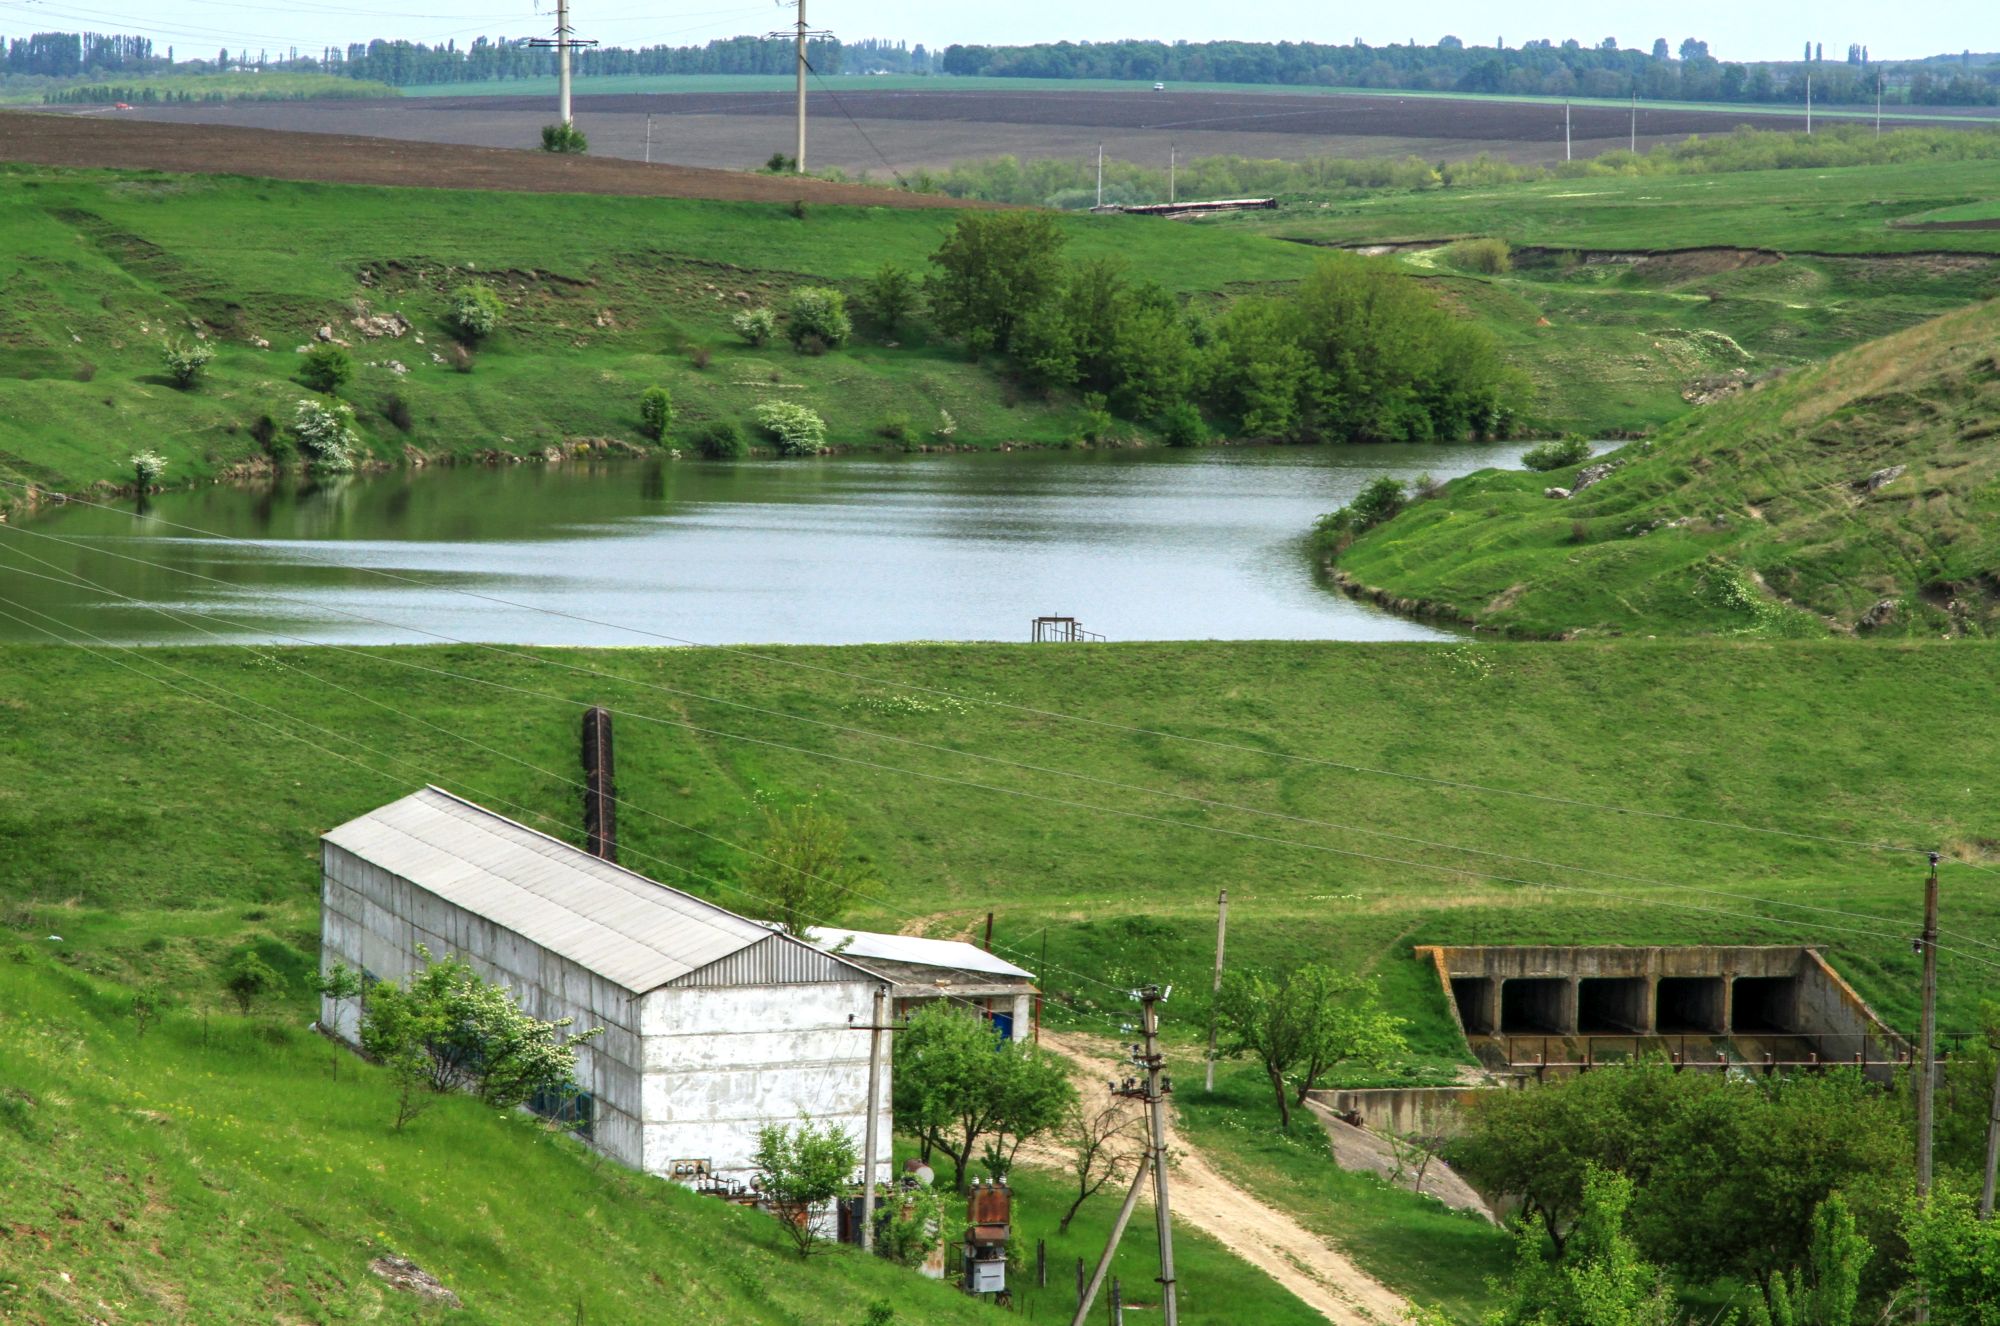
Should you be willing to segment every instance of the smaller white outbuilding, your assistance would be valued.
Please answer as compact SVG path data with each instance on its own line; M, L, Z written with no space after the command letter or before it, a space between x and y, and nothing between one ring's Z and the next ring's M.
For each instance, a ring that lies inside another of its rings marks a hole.
M418 948L461 957L486 978L506 986L529 1014L606 1032L578 1048L576 1108L593 1146L616 1160L667 1177L749 1178L760 1128L809 1119L843 1126L859 1144L870 1113L866 1096L874 993L892 982L861 965L633 872L432 786L324 834L322 970L342 961L372 981L402 981L421 965ZM886 1064L872 1120L881 1157L891 1155L890 1086ZM321 1022L350 1043L358 1039L360 1009L325 1002ZM889 1178L886 1158L875 1178Z
M972 944L961 941L833 928L812 928L805 937L824 950L853 962L893 982L893 1019L901 1021L927 1002L949 999L956 1006L976 1009L992 1023L1003 1039L1027 1039L1033 1030L1035 1005L1040 993L1030 972Z

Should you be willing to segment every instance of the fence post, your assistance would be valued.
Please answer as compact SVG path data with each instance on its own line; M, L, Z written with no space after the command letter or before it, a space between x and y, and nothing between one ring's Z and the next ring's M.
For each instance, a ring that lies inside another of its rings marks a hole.
M1045 1240L1038 1237L1036 1245L1036 1269L1038 1288L1047 1288L1047 1272Z

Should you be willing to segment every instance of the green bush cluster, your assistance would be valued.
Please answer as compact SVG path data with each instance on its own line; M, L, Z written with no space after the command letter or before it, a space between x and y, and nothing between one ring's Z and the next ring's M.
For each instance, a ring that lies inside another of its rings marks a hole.
M844 295L838 290L829 287L807 286L794 289L787 303L788 335L795 349L805 353L818 353L844 344L851 336L852 326Z
M740 311L731 318L731 327L745 342L753 347L762 347L775 331L777 323L776 315L768 308L758 307Z
M312 469L329 472L347 472L354 468L353 452L360 446L360 439L353 427L354 413L352 407L340 400L329 404L318 400L304 399L297 402L292 430Z
M1320 518L1315 527L1315 544L1323 549L1338 551L1364 532L1393 518L1408 504L1408 493L1402 481L1386 474L1370 481L1350 503Z
M643 432L648 439L657 442L665 442L671 429L675 412L670 392L662 387L654 386L646 389L641 395L640 410Z
M497 331L505 311L505 305L495 291L482 282L471 282L457 288L452 293L447 319L460 338L469 343L476 343Z
M761 430L773 440L781 456L817 455L826 451L826 424L818 414L809 408L789 401L775 400L759 403L751 413Z
M203 374L207 364L215 357L214 347L205 341L176 338L168 342L163 349L163 361L169 376L180 390L190 390Z
M1008 355L1032 385L1100 393L1114 415L1166 424L1183 440L1193 439L1190 411L1204 407L1246 435L1301 440L1438 440L1505 433L1519 388L1487 333L1441 308L1420 284L1372 260L1344 255L1326 257L1290 297L1241 299L1213 323L1197 320L1156 284L1133 279L1115 259L1064 260L1064 234L1045 212L965 215L935 255L927 289L935 318L974 351Z
M541 149L546 152L569 154L582 154L588 151L587 137L572 123L558 123L543 126L541 130Z
M313 348L303 357L299 379L308 387L324 394L333 394L349 381L353 374L353 361L344 349L336 345L324 344Z
M1572 436L1539 444L1521 455L1522 464L1531 471L1547 472L1579 465L1591 457L1590 442L1580 437Z
M723 419L710 422L695 432L693 440L698 454L711 459L729 459L740 458L748 453L749 445L742 429L735 421Z
M1444 250L1443 257L1446 264L1458 270L1484 275L1501 275L1511 271L1513 266L1511 247L1505 239L1488 237L1464 240L1451 244Z

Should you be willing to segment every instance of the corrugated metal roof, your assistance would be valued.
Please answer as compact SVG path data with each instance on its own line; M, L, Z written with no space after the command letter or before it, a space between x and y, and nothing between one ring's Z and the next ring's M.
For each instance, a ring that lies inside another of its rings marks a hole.
M645 992L771 937L767 926L613 864L432 786L329 831L323 839L458 906L495 922L637 994Z
M822 928L807 930L807 938L827 951L862 962L874 958L912 964L1033 979L1033 974L969 943L901 935Z

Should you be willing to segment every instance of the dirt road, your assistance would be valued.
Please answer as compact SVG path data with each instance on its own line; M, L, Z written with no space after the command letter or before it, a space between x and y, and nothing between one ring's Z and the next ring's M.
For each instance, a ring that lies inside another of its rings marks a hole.
M1302 1301L1339 1326L1391 1326L1402 1321L1409 1304L1404 1299L1365 1272L1330 1242L1234 1184L1179 1135L1170 1112L1168 1142L1172 1158L1171 1197L1176 1219L1208 1235L1272 1277ZM1129 1075L1129 1066L1108 1041L1081 1033L1043 1030L1041 1043L1067 1057L1075 1066L1073 1077L1086 1102L1103 1099L1105 1081ZM1023 1150L1022 1159L1041 1165L1062 1165L1062 1158L1045 1149Z

